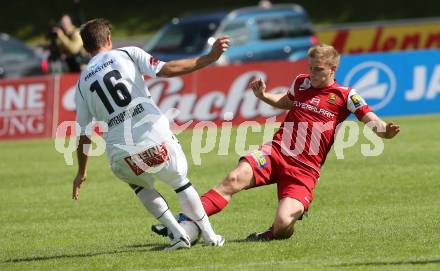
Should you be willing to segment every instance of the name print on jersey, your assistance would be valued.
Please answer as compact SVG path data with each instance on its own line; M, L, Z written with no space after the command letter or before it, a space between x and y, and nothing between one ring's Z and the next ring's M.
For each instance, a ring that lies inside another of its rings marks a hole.
M311 104L305 103L298 101L293 101L293 105L296 107L307 110L312 111L325 116L333 119L335 116L335 114L323 108L318 108L318 107ZM318 103L319 105L319 98L317 101L312 99L311 103L316 104Z
M86 81L99 72L103 70L110 65L114 63L114 60L112 59L109 60L100 65L92 65L90 68L89 66L89 70L91 70L86 76L84 80Z

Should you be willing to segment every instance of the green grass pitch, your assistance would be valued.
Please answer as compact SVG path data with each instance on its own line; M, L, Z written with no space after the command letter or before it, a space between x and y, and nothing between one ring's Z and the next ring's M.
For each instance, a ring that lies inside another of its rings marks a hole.
M169 241L150 233L150 225L157 222L144 209L128 186L116 178L111 172L105 156L90 158L88 181L83 185L78 202L71 201L71 183L77 166L66 166L62 155L56 152L52 140L0 142L0 270L305 270L440 270L440 116L393 118L402 126L401 134L393 140L385 141L385 152L377 157L363 157L360 144L367 142L365 138L344 152L345 160L337 160L332 150L322 171L308 218L298 223L294 237L289 240L258 243L242 241L249 233L267 228L272 221L277 203L275 185L242 192L236 195L224 211L210 218L215 230L226 236L225 247L209 247L198 244L189 250L169 252L161 250ZM234 141L231 141L230 156L219 156L214 152L202 155L202 166L193 165L190 153L191 131L179 135L190 165L189 177L201 194L223 179L224 175L235 166L238 155L233 151ZM174 212L178 211L176 195L165 185L157 183L157 188L166 197ZM247 144L261 144L261 134L249 134Z

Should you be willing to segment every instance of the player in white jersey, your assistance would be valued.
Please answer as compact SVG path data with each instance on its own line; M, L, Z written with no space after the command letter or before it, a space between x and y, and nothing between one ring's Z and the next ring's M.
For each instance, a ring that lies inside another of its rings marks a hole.
M81 26L81 35L84 47L92 57L87 67L81 74L76 90L77 121L81 128L81 132L77 154L79 167L77 175L74 179L72 196L74 200L78 199L80 186L86 180L87 148L91 142L84 128L94 119L106 123L109 129L104 134L107 154L113 171L120 179L130 184L145 208L170 229L173 239L167 249L190 248L190 242L186 233L173 216L165 200L153 187L153 176L171 186L176 191L182 211L200 227L204 241L213 246L222 246L225 238L214 233L197 193L187 178L187 161L180 146L170 129L168 120L153 102L143 79L143 75L168 77L186 74L204 67L216 61L229 46L229 39L225 37L218 38L208 54L190 59L171 61L166 63L155 59L141 49L134 47L126 47L112 50L111 25L106 19L94 19Z

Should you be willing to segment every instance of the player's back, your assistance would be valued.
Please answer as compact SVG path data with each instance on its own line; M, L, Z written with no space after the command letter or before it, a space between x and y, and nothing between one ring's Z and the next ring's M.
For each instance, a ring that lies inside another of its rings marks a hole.
M144 82L143 75L147 74L154 77L164 63L156 61L149 55L140 49L133 46L109 51L102 52L93 57L82 74L78 83L77 98L77 112L79 116L78 122L82 128L86 121L91 121L91 117L98 121L105 122L108 126L108 132L103 134L107 145L108 156L112 160L127 156L127 152L121 149L120 145L140 145L140 147L147 147L158 144L171 135L168 122L151 99L151 96ZM142 119L144 124L139 125Z

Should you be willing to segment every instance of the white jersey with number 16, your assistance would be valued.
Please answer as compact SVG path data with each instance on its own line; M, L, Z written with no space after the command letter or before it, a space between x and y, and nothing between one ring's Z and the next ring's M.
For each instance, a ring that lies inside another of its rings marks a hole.
M130 151L142 150L162 143L172 136L168 121L151 99L149 91L144 82L143 75L147 75L154 78L165 63L157 60L141 49L136 47L126 47L100 53L93 57L82 73L78 82L75 97L77 109L77 121L81 128L81 135L85 134L85 128L93 119L107 123L109 132L103 134L106 142L106 149L109 160L113 161L128 156Z

